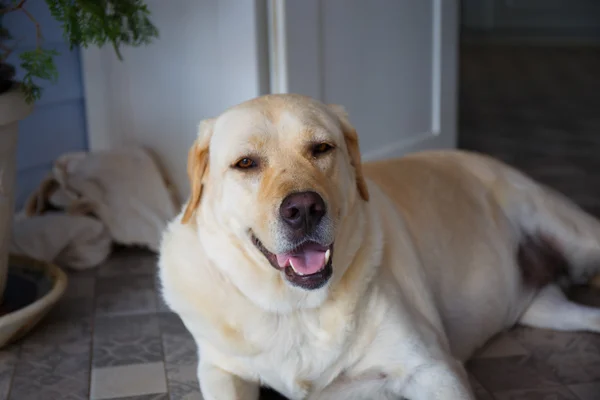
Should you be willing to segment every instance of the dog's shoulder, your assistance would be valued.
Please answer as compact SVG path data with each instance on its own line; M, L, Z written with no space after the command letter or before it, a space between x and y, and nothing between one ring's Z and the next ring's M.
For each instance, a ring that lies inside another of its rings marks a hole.
M196 339L203 338L245 353L251 352L235 320L249 305L240 296L232 285L210 262L199 240L195 224L182 224L179 217L168 225L163 235L159 260L159 273L163 298L169 307L180 316Z
M160 246L158 267L161 280L169 281L176 278L182 274L192 274L194 271L200 273L207 268L206 264L207 260L201 248L198 244L198 238L196 230L193 224L182 224L180 215L168 224L163 233ZM202 284L206 280L200 280L198 283Z
M211 303L206 304L202 301L204 297L210 297L214 286L208 283L213 280L211 276L207 258L198 243L197 233L191 224L181 224L180 216L168 224L163 234L159 255L158 265L162 294L167 304L176 312L180 312L183 305L194 299L198 299L195 306L198 311L209 308Z

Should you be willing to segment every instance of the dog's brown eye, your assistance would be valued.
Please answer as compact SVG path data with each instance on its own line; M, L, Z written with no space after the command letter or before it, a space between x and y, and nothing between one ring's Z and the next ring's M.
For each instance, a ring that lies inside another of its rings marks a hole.
M313 156L317 156L328 152L333 149L333 146L327 143L318 143L312 147L312 152Z
M246 157L240 159L235 165L236 168L241 169L247 169L254 168L258 165L255 161L250 158Z

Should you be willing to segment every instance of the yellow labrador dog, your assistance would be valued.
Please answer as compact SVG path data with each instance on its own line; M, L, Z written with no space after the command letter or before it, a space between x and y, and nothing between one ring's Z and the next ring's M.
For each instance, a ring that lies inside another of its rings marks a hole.
M567 301L557 282L588 282L600 269L600 224L569 201L503 164L484 156L457 151L422 152L394 160L361 165L357 134L342 108L297 95L268 95L235 106L216 118L203 121L188 158L192 192L185 208L165 231L160 258L160 273L165 301L179 315L199 345L198 377L205 400L257 400L260 385L268 385L291 399L396 399L429 400L474 399L462 362L494 335L517 323L550 329L600 331L600 311Z

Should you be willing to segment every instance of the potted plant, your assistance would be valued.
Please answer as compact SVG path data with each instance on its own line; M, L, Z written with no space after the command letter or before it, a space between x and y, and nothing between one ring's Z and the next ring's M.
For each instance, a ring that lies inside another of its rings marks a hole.
M42 81L56 81L58 74L53 58L59 54L54 50L45 48L43 40L43 28L28 10L28 0L0 0L0 305L2 301L8 270L8 251L12 218L14 211L14 189L16 166L16 147L18 131L18 122L30 114L34 102L42 96L42 88L38 85ZM119 59L121 59L120 47L125 46L141 46L149 43L158 36L158 31L149 19L150 13L144 0L45 0L52 15L62 26L65 38L72 48L77 46L86 47L90 45L101 46L108 44L113 47ZM31 22L31 29L35 30L37 41L35 49L20 53L17 59L22 75L19 82L15 81L16 69L8 61L19 38L13 38L3 23L14 13L23 13Z

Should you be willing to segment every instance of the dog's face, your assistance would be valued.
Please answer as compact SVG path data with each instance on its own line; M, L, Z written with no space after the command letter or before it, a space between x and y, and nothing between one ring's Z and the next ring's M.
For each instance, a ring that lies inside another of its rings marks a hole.
M238 249L245 253L252 262L234 268L254 268L256 274L279 274L288 285L307 290L319 289L327 284L335 267L334 257L337 228L357 201L367 201L368 194L361 170L357 136L341 107L325 105L306 97L295 95L268 95L247 102L228 110L218 118L202 121L199 137L190 152L188 169L191 181L192 195L181 220L186 224L198 214L199 207L214 226L228 233Z

